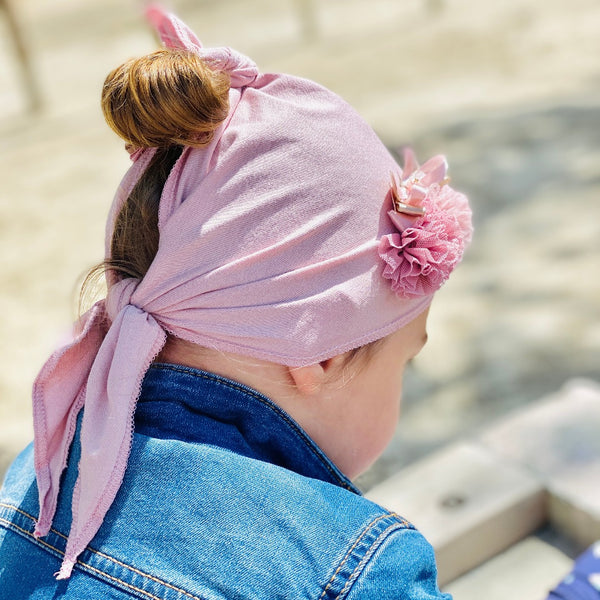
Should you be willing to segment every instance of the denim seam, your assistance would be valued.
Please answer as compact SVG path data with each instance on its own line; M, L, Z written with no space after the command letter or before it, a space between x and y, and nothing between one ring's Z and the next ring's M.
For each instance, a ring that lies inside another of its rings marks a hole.
M358 577L358 573L363 569L365 564L370 560L375 551L379 548L383 541L392 531L402 529L402 523L394 523L386 528L376 539L369 548L346 582L344 586L335 600L343 600L350 588Z
M149 574L139 570L108 555L107 555L88 546L86 550L152 581L183 595L193 600L204 600L200 597L194 595ZM143 594L154 600L163 600L151 593L136 587L135 586L81 561L78 559L76 564L85 570L90 570L105 577ZM48 543L40 539L36 539L32 533L5 519L0 516L0 521L6 524L8 529L16 529L26 535L29 541L43 546L55 552L60 556L64 556L64 552ZM35 518L31 515L12 505L0 502L0 506L21 514L35 523ZM52 527L51 530L53 533L66 540L66 536Z
M371 529L380 521L391 517L400 519L400 523L394 523L393 527L412 527L411 524L396 513L385 513L387 514L381 515L369 523L364 529L348 550L327 584L319 598L321 600L324 598L328 590L332 585L335 579L354 550Z
M20 535L23 534L29 541L33 541L37 545L42 546L52 551L52 553L59 557L65 554L50 544L40 539L35 539L32 533L22 528L16 524L0 516L0 523L4 524L9 531L11 530Z
M355 490L334 471L323 459L307 441L303 432L299 429L297 424L293 421L282 411L276 407L272 406L271 401L265 401L266 399L250 388L241 384L237 384L219 377L212 376L206 373L193 371L184 367L179 367L172 365L155 364L151 368L159 370L168 370L188 374L194 377L202 378L217 384L234 390L240 392L244 392L260 402L272 412L283 419L292 429L295 435L331 474L341 486L350 491L355 492Z
M36 521L35 517L34 517L28 513L25 512L19 508L9 504L2 502L0 502L0 507L3 507L16 512L28 518L33 520L34 522ZM65 539L68 539L64 536L59 532L55 530L51 530L53 531Z
M32 533L5 519L0 516L0 521L6 525L8 530L17 533L22 533L29 541L46 548L50 550L53 555L60 559L65 553L61 550L42 540L35 538ZM109 579L146 596L153 600L163 600L151 593L141 589L120 579L106 573L79 560L75 563L84 571L89 570ZM31 519L31 516L9 505L1 504L7 508L12 508L16 510ZM55 529L50 530L62 538L67 538ZM87 547L86 550L94 552L91 548Z
M108 574L88 564L82 563L78 559L76 564L78 564L84 570L89 570L96 573L100 576L106 578L133 590L139 593L143 594L148 597L152 600L162 600L160 597L153 594L126 582L125 582L118 578Z

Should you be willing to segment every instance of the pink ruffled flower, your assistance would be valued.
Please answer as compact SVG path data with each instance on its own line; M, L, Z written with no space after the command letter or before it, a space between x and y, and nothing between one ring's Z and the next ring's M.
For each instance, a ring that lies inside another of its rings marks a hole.
M381 237L379 248L379 254L385 264L383 276L391 281L392 290L400 297L412 298L431 294L439 289L462 258L463 253L472 236L471 212L466 196L448 187L446 177L447 165L443 156L436 156L419 167L411 150L406 150L405 155L405 167L401 179L393 174L391 195L394 209L387 212L398 231ZM423 212L422 216L413 216L416 212Z

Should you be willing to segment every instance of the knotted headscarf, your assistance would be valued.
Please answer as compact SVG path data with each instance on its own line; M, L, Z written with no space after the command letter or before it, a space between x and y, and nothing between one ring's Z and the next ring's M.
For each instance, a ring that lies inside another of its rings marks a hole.
M252 60L228 48L204 49L194 34L177 18L154 6L148 14L166 46L196 52L213 68L226 71L231 76L230 111L207 148L185 148L168 177L160 200L158 228L161 235L157 254L144 278L109 281L108 295L81 318L73 342L52 355L36 379L33 390L35 459L41 509L34 535L47 535L55 513L60 482L80 411L84 407L81 429L81 461L73 496L72 525L59 578L68 578L79 555L96 534L122 482L132 441L134 411L144 375L170 335L211 348L252 356L291 366L313 364L388 335L418 316L459 259L470 236L470 215L465 197L447 186L439 158L419 169L413 158L408 179L370 127L337 95L311 81L286 75L260 74ZM114 221L135 184L152 159L154 149L140 151L116 194L107 224L106 253L109 258ZM399 214L407 210L404 220L390 218L390 211ZM390 173L397 174L391 189Z

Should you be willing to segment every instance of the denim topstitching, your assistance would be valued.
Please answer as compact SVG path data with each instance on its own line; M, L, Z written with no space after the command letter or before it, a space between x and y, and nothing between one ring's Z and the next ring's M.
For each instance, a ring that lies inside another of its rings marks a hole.
M336 578L351 555L354 550L365 536L381 521L385 519L394 518L398 519L398 521L389 526L384 532L385 533L394 528L400 529L405 528L414 530L414 526L396 513L387 512L379 516L372 521L362 530L360 534L348 550L327 584L318 600L323 600L329 589L333 584ZM355 574L364 561L365 557L363 557L346 583L344 587L336 597L336 600L340 598L346 587L351 580L356 578ZM365 554L370 556L371 550L383 534L380 534L376 540L371 545L369 549Z
M204 598L192 594L167 582L140 570L88 546L86 550L131 571L156 583L183 595L193 600L205 600ZM63 556L65 552L41 539L36 539L33 535L32 531L28 531L14 523L0 517L0 522L4 523L7 528L19 534L24 534L29 541L39 546L55 555L59 558ZM127 582L86 563L79 559L76 564L83 570L89 570L124 586L130 589L145 595L153 600L162 600L161 598L145 590L139 588ZM35 524L36 519L31 515L15 506L0 502L0 506L20 514L30 520ZM52 527L50 531L66 541L68 537Z
M335 600L343 600L353 583L357 579L365 565L374 553L391 532L406 528L403 523L393 523L384 530L371 545L358 564L351 575L347 580L344 586Z

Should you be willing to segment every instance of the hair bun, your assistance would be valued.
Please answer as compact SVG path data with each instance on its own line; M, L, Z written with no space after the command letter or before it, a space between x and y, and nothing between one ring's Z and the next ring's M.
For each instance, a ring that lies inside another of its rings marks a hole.
M158 147L167 147L175 145L203 146L210 142L215 130L226 117L229 109L228 96L230 81L228 73L211 69L198 54L184 50L162 49L142 57L129 60L111 72L105 80L102 91L102 109L108 125L129 144L139 148Z

